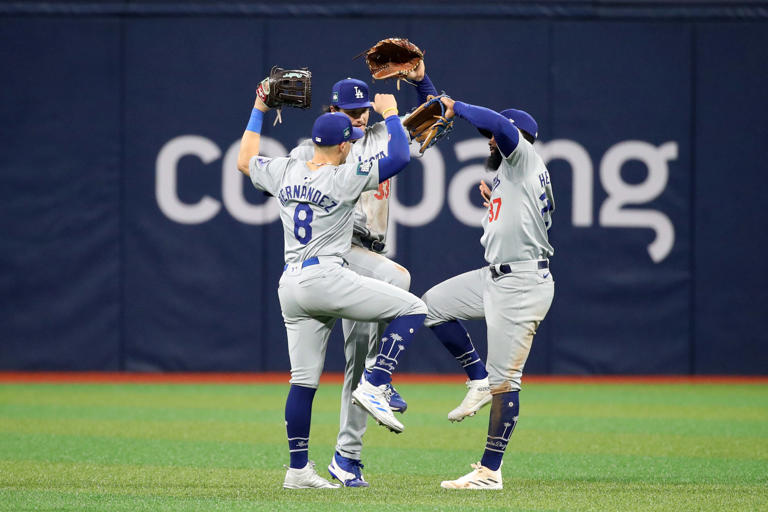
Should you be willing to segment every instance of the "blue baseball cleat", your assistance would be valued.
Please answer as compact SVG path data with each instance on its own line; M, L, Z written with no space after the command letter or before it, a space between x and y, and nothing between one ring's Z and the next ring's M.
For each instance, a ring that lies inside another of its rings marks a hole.
M407 403L392 385L391 383L387 385L386 397L387 395L388 402L390 409L394 412L404 413L407 408Z
M368 487L369 483L365 481L362 473L363 465L361 461L345 457L336 452L331 463L328 467L328 471L332 477L340 481L346 487Z

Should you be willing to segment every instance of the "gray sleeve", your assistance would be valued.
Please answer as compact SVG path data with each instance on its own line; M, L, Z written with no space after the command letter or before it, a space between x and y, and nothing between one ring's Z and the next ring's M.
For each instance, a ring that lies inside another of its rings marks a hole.
M249 162L249 172L252 183L255 188L266 191L275 196L276 191L279 187L286 166L289 159L284 157L274 159L257 155L251 158Z

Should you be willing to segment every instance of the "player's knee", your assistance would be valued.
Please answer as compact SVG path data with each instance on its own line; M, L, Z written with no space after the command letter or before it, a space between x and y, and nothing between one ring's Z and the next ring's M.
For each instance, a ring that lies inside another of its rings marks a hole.
M384 281L406 291L409 290L411 282L411 275L407 269L397 264L393 264L387 269L386 274L382 276Z
M407 313L409 315L427 315L428 309L425 303L420 299L414 296L414 300L411 305Z
M435 306L434 295L429 289L421 298L427 308L426 318L424 324L427 327L431 327L447 321L446 319L442 318L436 313L437 309Z
M320 373L315 371L311 371L306 369L292 369L291 372L290 384L311 388L318 388L319 385Z
M519 391L521 388L521 379L518 377L511 377L505 372L500 371L492 364L488 363L486 366L488 373L488 377L490 388L492 394L499 394L514 391Z
M398 268L394 274L390 282L395 286L406 291L409 290L411 282L411 276L408 270L403 267L398 266Z

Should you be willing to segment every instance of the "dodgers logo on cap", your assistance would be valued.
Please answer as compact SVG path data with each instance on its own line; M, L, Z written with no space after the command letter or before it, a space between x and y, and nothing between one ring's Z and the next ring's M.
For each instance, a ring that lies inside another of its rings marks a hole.
M363 81L351 78L347 78L336 83L332 88L331 104L337 107L350 110L361 108L368 108L372 106L369 100L369 90L367 84Z

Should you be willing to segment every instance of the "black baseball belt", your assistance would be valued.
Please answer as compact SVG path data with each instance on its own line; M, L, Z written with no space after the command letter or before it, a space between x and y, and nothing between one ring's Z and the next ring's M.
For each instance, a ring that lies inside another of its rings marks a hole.
M503 275L511 273L513 271L526 271L548 269L549 267L549 260L543 259L545 260L535 260L515 262L500 264L493 264L489 266L489 270L494 278L497 278Z

